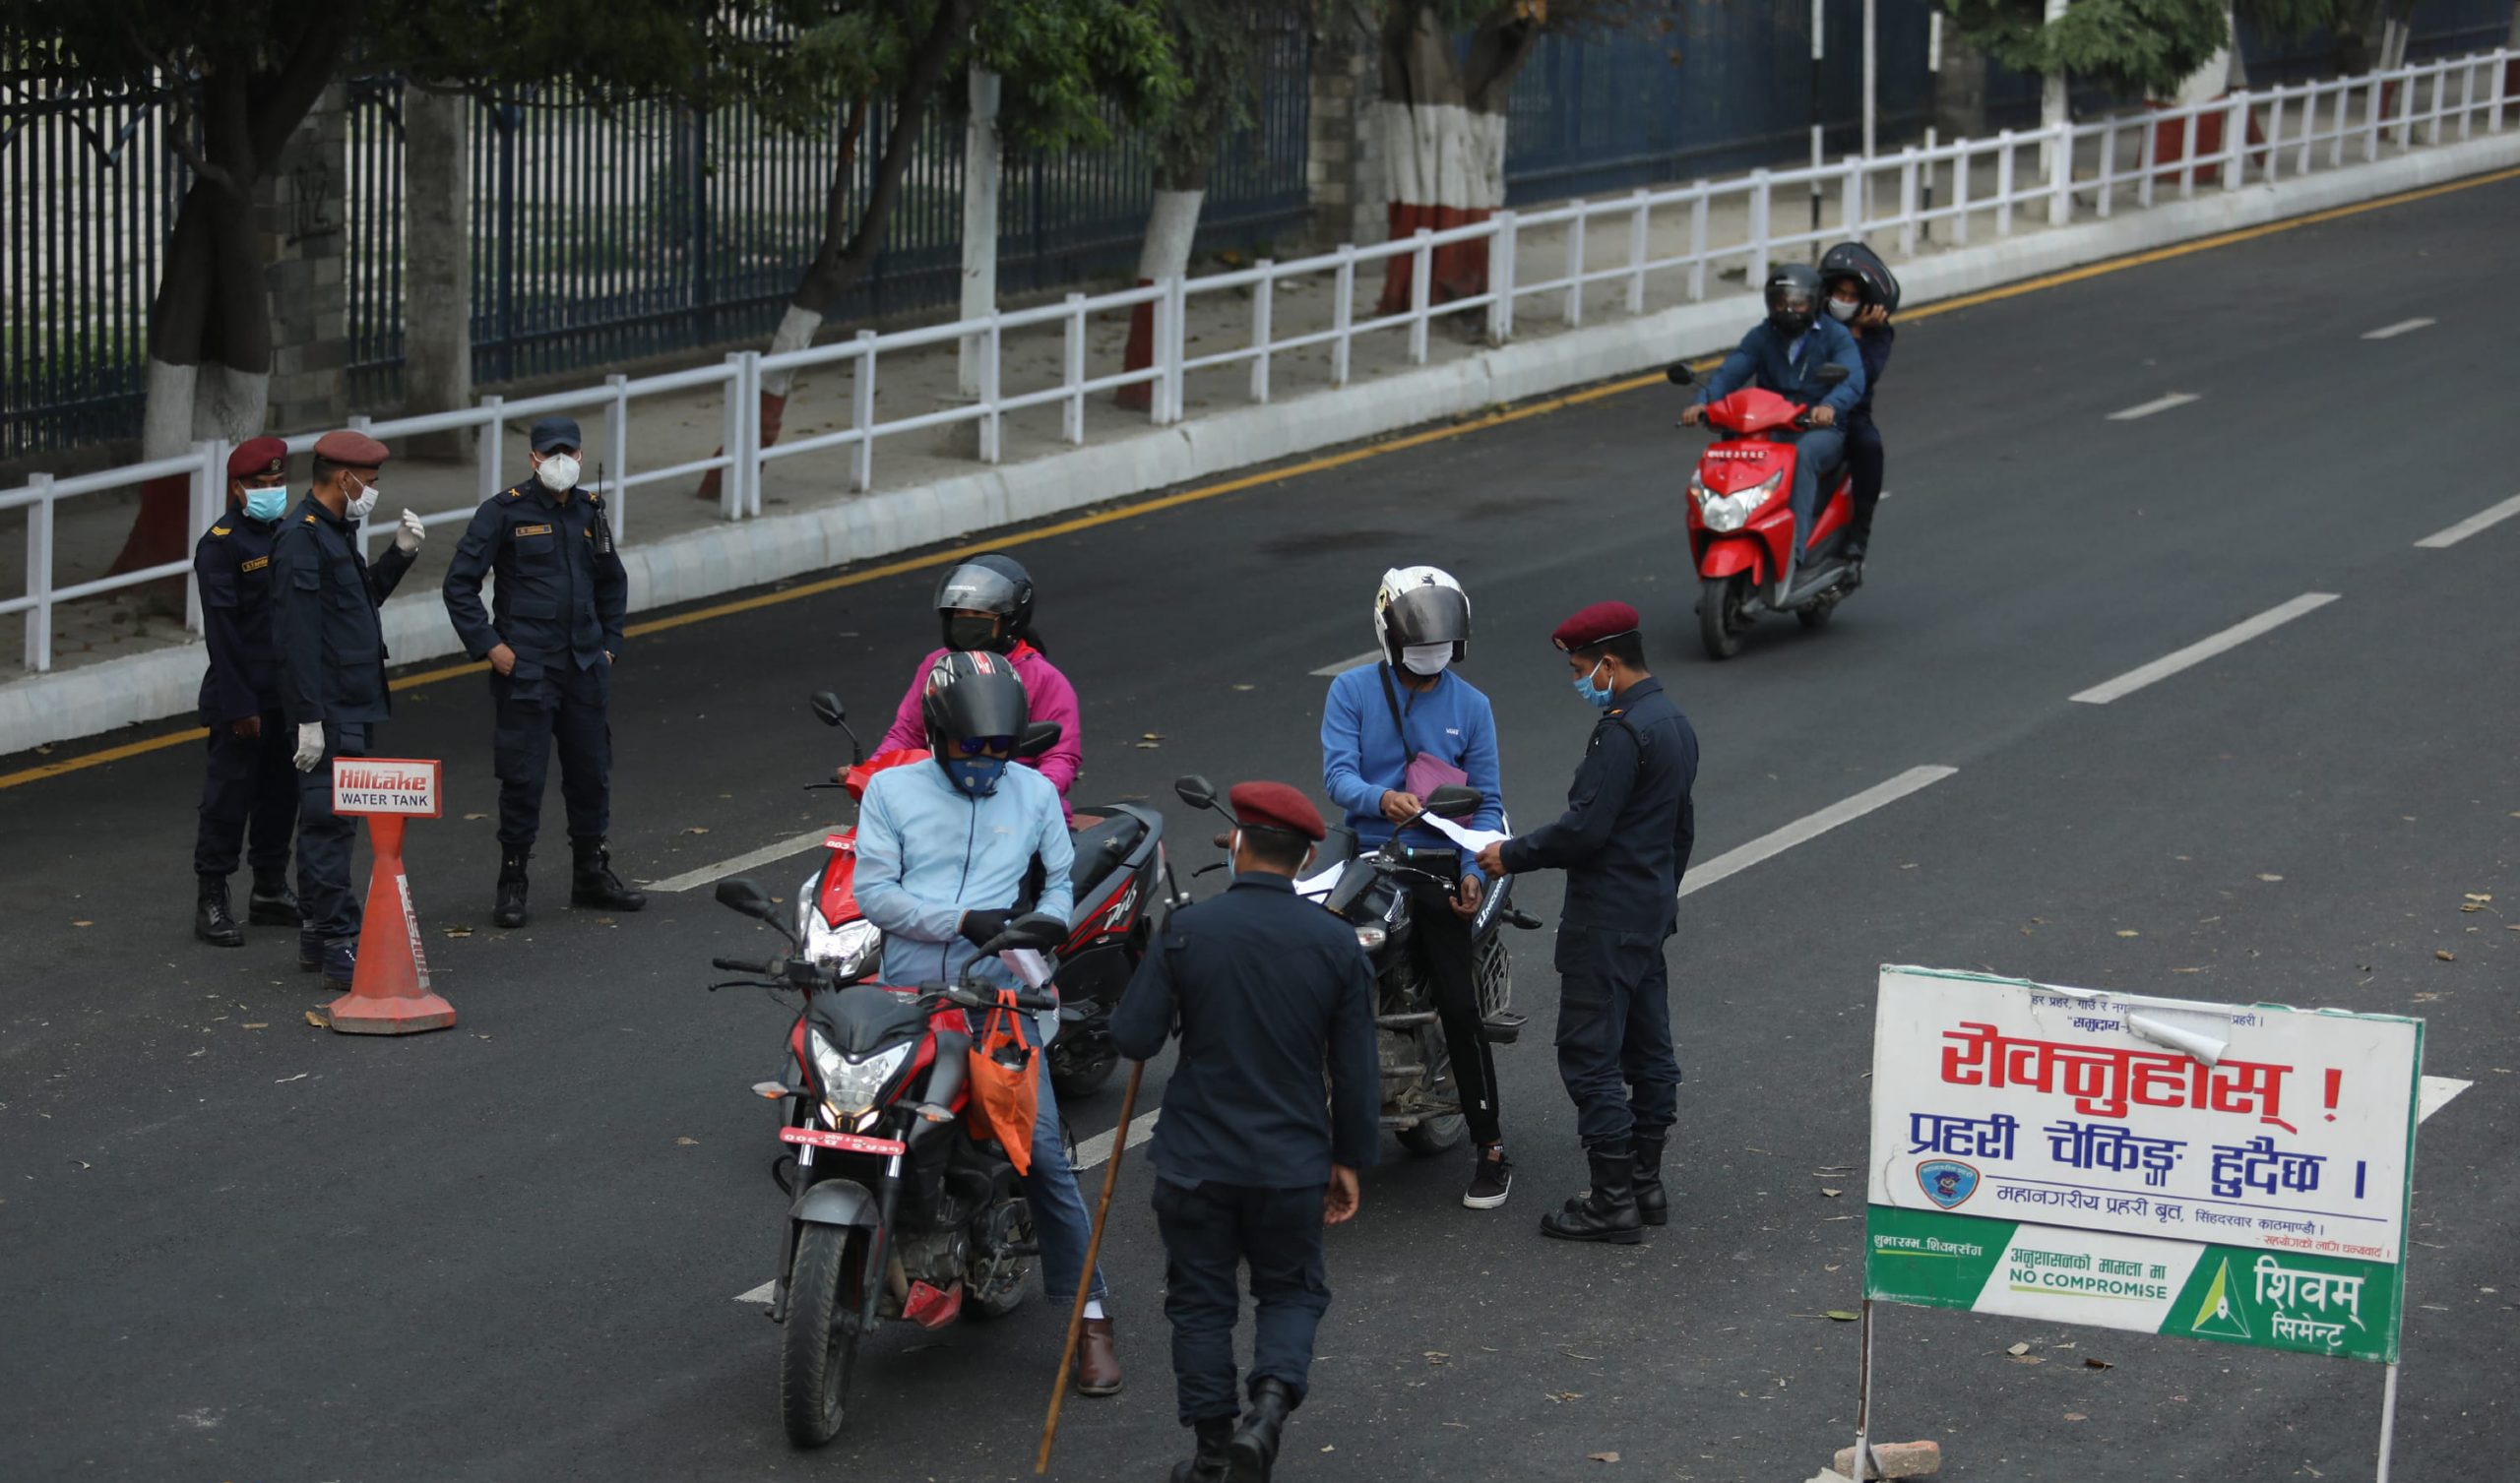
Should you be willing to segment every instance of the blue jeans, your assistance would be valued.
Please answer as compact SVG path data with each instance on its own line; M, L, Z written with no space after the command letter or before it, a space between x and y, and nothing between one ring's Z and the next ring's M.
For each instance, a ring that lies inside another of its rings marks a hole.
M1818 480L1819 470L1837 462L1846 437L1838 427L1812 429L1793 435L1796 455L1790 508L1796 520L1796 554L1808 548L1810 534L1817 518L1820 490Z
M1035 1057L1037 1107L1030 1170L1021 1180L1037 1233L1044 1291L1053 1303L1072 1300L1078 1288L1092 1235L1092 1222L1060 1137L1060 1117L1043 1056ZM1017 1017L1024 1043L1040 1048L1038 1027L1029 1014ZM1089 1291L1092 1298L1106 1299L1109 1291L1098 1267Z

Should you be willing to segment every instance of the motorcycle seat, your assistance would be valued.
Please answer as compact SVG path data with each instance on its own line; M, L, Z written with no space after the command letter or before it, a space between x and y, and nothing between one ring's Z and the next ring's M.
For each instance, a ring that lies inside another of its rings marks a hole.
M1081 893L1126 859L1143 839L1148 830L1144 820L1131 813L1114 809L1098 823L1074 835L1075 856L1070 878L1072 890Z

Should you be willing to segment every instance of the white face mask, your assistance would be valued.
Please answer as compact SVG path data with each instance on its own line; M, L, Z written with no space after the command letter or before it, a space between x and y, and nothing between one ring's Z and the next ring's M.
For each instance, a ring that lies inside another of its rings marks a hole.
M1851 322L1860 310L1860 302L1839 300L1833 297L1828 302L1828 311L1832 318L1842 323Z
M567 494L575 487L581 472L581 464L576 457L563 453L555 453L545 457L536 469L536 477L546 489L556 494Z
M1448 642L1436 644L1405 646L1402 650L1402 667L1421 677L1431 677L1441 674L1451 661L1454 646Z
M362 487L358 495L346 503L346 517L352 521L363 521L371 512L378 501L378 491L374 482L366 482Z

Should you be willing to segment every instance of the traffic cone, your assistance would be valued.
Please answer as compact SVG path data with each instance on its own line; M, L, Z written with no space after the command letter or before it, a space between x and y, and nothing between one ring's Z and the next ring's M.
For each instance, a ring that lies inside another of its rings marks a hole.
M373 862L351 989L329 1006L333 1029L343 1033L404 1034L453 1026L457 1014L447 1001L432 991L415 912L402 859L405 817L389 814L367 815Z

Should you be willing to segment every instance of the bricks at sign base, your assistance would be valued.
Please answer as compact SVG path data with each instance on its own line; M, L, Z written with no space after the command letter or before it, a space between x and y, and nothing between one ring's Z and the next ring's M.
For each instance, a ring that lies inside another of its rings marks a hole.
M1873 1466L1865 1472L1864 1479L1901 1479L1924 1477L1938 1473L1942 1460L1938 1443L1931 1440L1902 1443L1870 1443ZM1850 1447L1838 1450L1833 1460L1834 1473L1822 1476L1851 1480L1855 1477L1854 1448Z

